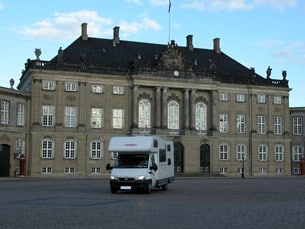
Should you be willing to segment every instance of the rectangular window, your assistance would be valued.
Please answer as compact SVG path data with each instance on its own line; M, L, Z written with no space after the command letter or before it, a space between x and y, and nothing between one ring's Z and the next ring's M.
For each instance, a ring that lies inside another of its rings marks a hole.
M292 153L293 161L298 162L300 161L303 156L304 158L303 147L301 146L293 146L292 149Z
M303 135L303 118L301 117L293 117L292 121L293 129L293 135Z
M278 174L283 174L284 173L284 169L282 168L275 168L275 173Z
M236 94L236 101L239 102L245 102L245 95L243 94Z
M9 102L5 101L1 101L0 108L0 123L3 124L8 124L9 122Z
M258 160L261 161L267 161L268 157L268 154L267 145L259 145L258 148Z
M219 92L219 100L222 101L228 101L228 93L221 92L220 94Z
M123 128L124 116L124 110L122 109L113 109L112 114L112 125L114 129L121 129Z
M260 174L267 174L267 170L268 172L267 168L260 168L259 171Z
M41 169L41 173L44 174L52 174L52 168L50 167L42 167Z
M259 94L258 96L257 94L257 103L266 103L266 95Z
M74 174L75 172L75 168L73 167L65 167L64 169L64 173L67 174Z
M229 158L229 148L227 144L221 144L219 150L219 159L222 160L228 160Z
M76 141L72 140L68 140L65 142L64 153L64 158L67 159L75 159L76 157L77 144Z
M282 121L282 117L278 116L275 116L274 119L274 134L280 135L281 133L282 135L282 128L283 124Z
M245 115L237 115L237 121L236 119L237 125L237 133L245 133L245 123L246 125L245 120Z
M238 144L236 147L236 159L239 161L243 161L247 159L246 150L246 145L242 144Z
M25 105L23 104L18 103L17 106L17 123L15 123L19 126L24 126L25 116Z
M94 128L102 128L103 118L103 109L101 108L91 108L91 127Z
M93 167L92 169L91 167L91 173L94 174L100 174L101 172L101 168L97 167Z
M55 90L55 82L54 81L50 81L44 80L42 84L43 84L43 90Z
M281 145L276 145L275 148L275 161L284 161L284 147Z
M222 174L227 174L228 172L228 168L225 168L221 167L219 171L221 175Z
M76 107L69 106L65 107L65 127L76 127L77 123L77 107Z
M95 84L97 85L92 85L92 93L101 94L103 92L103 88L102 85L101 85Z
M49 127L54 125L55 108L54 106L44 105L42 108L42 126L49 126Z
M227 133L228 131L228 114L219 114L219 132L223 133Z
M49 159L53 157L53 141L49 139L44 139L42 142L41 158L45 159Z
M301 169L299 168L293 168L293 174L296 175L300 175L301 173Z
M261 115L260 114L257 118L257 133L260 134L266 134L266 121L265 116Z
M95 142L91 142L91 159L101 159L102 157L102 143L99 141L93 141Z
M124 91L124 88L121 86L113 86L113 94L122 95L123 95Z
M273 103L276 104L282 104L282 97L280 96L274 96L273 99Z
M70 92L74 92L77 91L77 83L75 82L66 82L65 85L65 90Z
M15 156L19 157L20 155L25 153L25 141L22 139L17 139L16 142L16 151L17 155Z

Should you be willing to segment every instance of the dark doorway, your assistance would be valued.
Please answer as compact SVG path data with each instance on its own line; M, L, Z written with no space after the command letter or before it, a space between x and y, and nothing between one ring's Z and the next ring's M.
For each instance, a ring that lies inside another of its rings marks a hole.
M201 172L206 173L210 173L210 146L208 144L204 144L200 146L200 168Z
M0 177L5 177L9 176L10 160L10 146L6 144L2 144L1 146L0 144Z
M184 159L183 161L184 155L184 148L182 144L178 142L174 142L174 152L175 168L175 173L183 173L184 171Z

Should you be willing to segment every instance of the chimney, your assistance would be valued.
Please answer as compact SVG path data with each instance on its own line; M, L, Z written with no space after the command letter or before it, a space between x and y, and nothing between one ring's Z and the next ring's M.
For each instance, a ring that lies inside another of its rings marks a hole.
M193 51L193 35L188 35L186 38L186 40L187 44L186 44L189 51Z
M120 44L119 31L120 27L116 26L113 28L113 46L119 45Z
M82 40L88 40L87 29L87 23L82 23L81 26L81 34Z
M214 51L218 54L222 53L221 52L220 47L220 38L215 38L213 39L214 47Z

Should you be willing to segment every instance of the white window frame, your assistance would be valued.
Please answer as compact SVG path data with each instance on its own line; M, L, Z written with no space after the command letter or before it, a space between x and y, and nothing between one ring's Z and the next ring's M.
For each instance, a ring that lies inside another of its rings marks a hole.
M90 87L92 88L92 93L98 94L102 94L103 92L103 86L98 84L94 84Z
M9 124L9 115L10 103L7 101L1 100L0 109L0 123L5 125Z
M55 81L47 80L43 80L42 85L42 89L44 90L48 90L52 91L55 90Z
M77 90L77 83L75 82L65 82L65 90L68 92L76 92Z
M262 144L258 145L258 161L268 161L268 146L265 144Z
M51 105L43 105L42 108L42 113L41 122L42 126L49 127L53 126L55 121L55 107Z
M73 167L65 167L64 169L64 173L67 174L74 174L75 172L75 168Z
M292 160L295 162L300 162L301 158L304 157L304 150L303 146L297 145L295 146L293 146L292 149Z
M20 138L18 139L16 139L16 151L18 158L21 154L25 154L25 140Z
M246 145L244 144L237 144L236 147L236 157L237 161L243 161L247 160L247 158Z
M280 96L274 96L273 99L273 103L276 104L282 104L282 97Z
M17 103L16 112L16 125L19 126L24 126L25 122L25 105L20 103Z
M115 129L123 129L124 125L124 109L115 108L113 109L112 110L112 128Z
M263 115L258 115L257 118L257 133L260 134L266 134L266 117Z
M266 168L260 168L259 171L260 174L267 174L268 173L268 169Z
M113 94L118 95L123 95L124 93L124 87L122 86L113 86Z
M275 168L275 174L283 174L284 172L284 168Z
M151 104L149 100L147 99L141 99L138 104L138 127L141 128L146 128L150 129L151 127Z
M95 108L91 108L91 128L102 128L103 126L103 109L101 108L93 107Z
M293 131L293 135L303 135L303 117L299 116L296 116L292 118L292 125Z
M228 161L230 157L230 152L229 145L227 144L220 144L219 147L219 160Z
M178 102L177 102L173 100L168 102L168 129L172 129L177 130L179 129L179 113L180 111Z
M52 167L41 167L41 174L52 174Z
M199 131L206 131L207 129L207 109L205 103L201 102L198 102L195 107L195 129Z
M47 139L43 139L41 143L41 158L44 159L52 159L54 156L54 141L50 139L46 138Z
M283 132L283 120L281 116L274 116L274 134L279 135L281 135Z
M101 172L101 168L99 167L92 167L91 170L91 174L100 174Z
M245 94L236 94L236 101L239 102L245 102Z
M236 128L237 133L245 133L246 126L245 115L239 114L238 114L236 118L237 130Z
M103 143L101 141L97 140L90 142L90 158L95 160L99 160L103 158Z
M263 104L266 103L266 95L262 94L258 94L257 97L257 103Z
M275 157L275 161L284 161L284 146L282 144L279 144L275 145L274 149Z
M65 109L65 127L69 127L69 128L73 127L72 128L77 126L77 107L73 106L66 106Z
M219 100L222 101L228 101L228 93L224 92L220 92L219 95Z
M219 132L224 133L228 133L228 129L229 125L228 120L228 114L219 114Z
M75 159L77 155L77 142L73 139L69 139L64 142L64 151L63 158L66 159Z

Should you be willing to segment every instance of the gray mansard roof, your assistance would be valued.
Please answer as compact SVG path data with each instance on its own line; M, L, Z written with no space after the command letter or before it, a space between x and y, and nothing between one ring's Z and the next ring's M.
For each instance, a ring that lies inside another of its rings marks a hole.
M254 69L249 69L224 53L220 51L219 44L219 39L214 39L214 49L208 49L194 48L192 44L192 35L191 40L187 40L187 46L179 46L173 41L169 44L158 44L130 41L121 40L114 35L114 39L92 38L83 34L66 48L58 50L58 54L50 61L28 60L23 74L30 68L39 68L49 70L56 70L99 73L104 74L126 75L147 74L165 77L198 78L210 77L214 80L227 83L247 84L266 85L284 87L288 87L288 82L285 78L278 80L263 77L255 73ZM178 77L174 72L179 72Z

